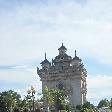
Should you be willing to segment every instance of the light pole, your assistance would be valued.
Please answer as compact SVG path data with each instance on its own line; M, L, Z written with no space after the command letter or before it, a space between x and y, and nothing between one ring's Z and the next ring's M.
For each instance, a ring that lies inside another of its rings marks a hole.
M34 95L36 91L35 90L33 86L31 86L31 89L27 91L29 97L31 98L32 102L32 106L33 112L35 111L34 101L35 97Z

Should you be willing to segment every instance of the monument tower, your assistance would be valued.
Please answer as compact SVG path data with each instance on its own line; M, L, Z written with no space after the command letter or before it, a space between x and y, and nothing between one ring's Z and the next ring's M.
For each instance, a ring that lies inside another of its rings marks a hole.
M57 88L64 87L69 94L68 94L70 101L70 102L72 106L81 105L86 102L86 95L87 91L86 86L86 80L87 74L86 69L85 69L81 59L77 56L76 51L75 49L75 56L73 58L66 53L67 49L62 42L62 46L58 49L59 51L59 55L54 58L51 63L47 60L46 56L46 52L45 55L45 60L41 62L42 67L41 69L37 68L37 73L41 79L42 83L42 88L43 90L46 85L49 88Z

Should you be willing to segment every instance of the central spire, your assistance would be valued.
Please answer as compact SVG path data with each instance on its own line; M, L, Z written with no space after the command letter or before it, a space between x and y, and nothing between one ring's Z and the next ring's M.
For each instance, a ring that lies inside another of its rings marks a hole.
M46 59L46 51L45 53L45 61Z
M62 42L62 46L57 50L59 50L59 54L65 54L67 50L67 49L63 44Z
M76 56L76 49L75 51L75 58Z

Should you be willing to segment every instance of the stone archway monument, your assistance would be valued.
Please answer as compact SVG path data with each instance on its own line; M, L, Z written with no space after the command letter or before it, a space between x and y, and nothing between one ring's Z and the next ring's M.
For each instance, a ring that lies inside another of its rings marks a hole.
M45 53L45 60L41 62L42 67L41 69L37 68L37 73L41 79L42 83L42 88L43 90L46 85L49 88L56 88L63 87L68 91L68 95L70 100L70 104L73 106L80 105L84 104L86 101L87 88L86 87L86 80L87 74L86 69L85 69L81 59L76 55L76 49L75 52L75 56L73 58L66 53L67 49L62 42L62 46L57 50L59 50L59 54L54 59L53 58L51 63L47 60L46 55Z

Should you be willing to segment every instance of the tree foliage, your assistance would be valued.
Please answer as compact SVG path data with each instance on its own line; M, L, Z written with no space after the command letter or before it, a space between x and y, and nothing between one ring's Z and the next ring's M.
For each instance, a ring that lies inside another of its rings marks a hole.
M89 102L87 102L83 104L85 105L81 106L85 109L95 108L94 107L94 105Z
M69 101L65 91L60 89L48 89L46 86L43 92L43 95L44 99L48 104L49 107L54 107L56 111L57 110L65 110L69 111L69 107L68 104L69 106Z
M87 102L82 105L77 105L76 108L76 112L98 112L98 110L94 105L89 102Z
M100 101L98 105L98 108L107 107L111 106L110 105L110 102L106 99L104 99Z
M2 108L9 110L11 112L12 112L12 111L16 106L17 105L20 103L20 99L21 97L18 93L11 90L7 91L0 93L0 106L1 104L0 109L4 109Z
M42 98L39 100L35 99L34 95L35 93L35 91L32 95L32 92L28 93L24 99L21 99L21 95L20 95L16 92L11 90L2 92L0 94L0 112L32 112L32 108L34 105L35 111L36 112L41 112L41 108L44 103L42 105L42 102L46 101L46 103L48 106L51 112L61 111L62 112L70 112L73 108L75 112L98 112L98 108L106 107L110 107L111 111L112 109L112 99L109 101L106 99L101 100L98 105L97 108L92 104L89 102L87 102L83 105L77 105L76 107L72 108L70 106L70 105L66 90L62 89L48 89L46 86L43 92L43 98Z

